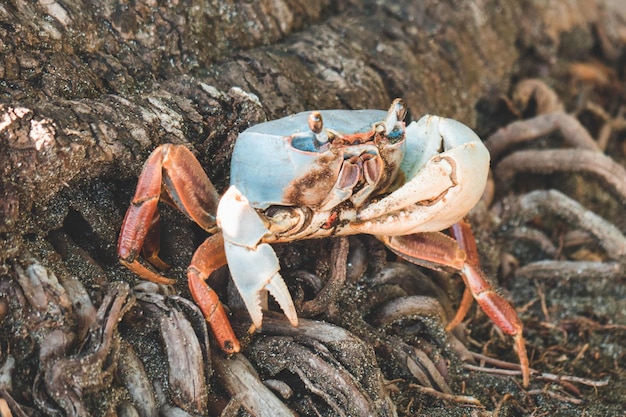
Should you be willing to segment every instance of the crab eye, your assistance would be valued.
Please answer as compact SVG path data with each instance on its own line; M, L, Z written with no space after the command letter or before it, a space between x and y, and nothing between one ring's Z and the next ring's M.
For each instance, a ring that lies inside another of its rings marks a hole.
M404 107L402 99L396 98L392 103L388 111L387 117L385 121L386 127L385 134L387 135L395 129L397 123L402 121L406 115L406 108Z
M397 97L392 104L392 108L394 108L396 112L397 120L399 121L403 121L406 115L407 111L405 107L402 99L398 98Z
M327 133L323 127L323 121L321 113L316 110L309 115L308 122L309 129L315 134L315 138L318 145L323 145L327 143L329 139Z
M320 112L314 111L309 116L308 120L308 124L310 129L313 133L318 134L322 131L323 127L323 120Z

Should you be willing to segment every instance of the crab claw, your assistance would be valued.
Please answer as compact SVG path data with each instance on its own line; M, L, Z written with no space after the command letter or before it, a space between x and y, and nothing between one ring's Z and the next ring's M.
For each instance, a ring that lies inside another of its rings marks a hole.
M260 328L262 323L261 291L267 290L276 300L293 326L298 326L298 317L291 296L285 283L279 272L280 267L277 256L269 244L262 242L263 237L269 233L263 221L245 198L235 186L231 186L221 199L217 211L217 222L223 233L225 253L233 280L243 300L256 328Z
M479 200L486 184L489 162L489 153L477 135L468 127L454 120L435 116L424 116L417 122L411 123L406 129L406 152L401 168L407 180L405 184L382 199L369 205L358 213L358 222L352 226L359 231L379 235L401 235L422 232L438 231L450 226L464 216ZM413 224L413 228L407 229L407 224Z

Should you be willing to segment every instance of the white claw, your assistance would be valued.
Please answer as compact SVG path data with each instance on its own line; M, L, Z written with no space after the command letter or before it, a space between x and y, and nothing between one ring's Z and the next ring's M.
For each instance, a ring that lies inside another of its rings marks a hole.
M263 291L271 277L277 274L280 268L277 258L272 248L267 244L261 244L255 249L251 249L225 241L225 251L230 271L234 282L243 300L255 326L261 328L262 320L262 311L260 293Z
M291 296L285 283L279 272L279 266L278 259L270 245L266 244L261 244L254 250L239 246L225 241L225 250L229 268L235 284L246 306L255 327L260 328L262 324L261 292L267 290L274 297L292 325L298 326L298 317Z
M261 291L268 290L279 304L292 324L297 325L297 316L291 296L279 272L280 268L278 259L270 244L260 242L269 232L256 211L249 205L248 200L232 185L222 198L218 207L217 217L224 239L224 247L227 260L233 280L246 306L255 327L260 328L262 323Z
M281 308L292 325L293 326L298 326L298 317L291 296L283 279L279 273L275 273L265 287L278 303Z
M221 230L225 240L238 245L254 248L262 238L268 234L268 230L256 211L249 203L247 199L235 186L231 186L222 197L217 208L217 223Z
M449 160L441 158L432 161L425 167L412 179L390 195L379 201L368 206L359 213L359 217L360 221L372 219L383 216L421 201L430 201L435 199L440 195L455 185L454 180L452 176L454 169Z
M406 152L401 168L407 180L402 186L380 200L369 205L357 213L357 222L351 226L358 231L379 235L395 235L442 230L460 219L474 207L480 198L486 183L489 166L489 153L476 134L468 127L454 120L433 116L425 116L417 122L412 123L406 129ZM396 221L398 213L404 218L403 222Z

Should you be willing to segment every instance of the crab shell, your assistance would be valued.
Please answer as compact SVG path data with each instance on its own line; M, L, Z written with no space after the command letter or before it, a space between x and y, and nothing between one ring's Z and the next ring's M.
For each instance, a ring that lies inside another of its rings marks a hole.
M233 153L231 169L231 186L220 201L217 211L217 222L224 236L226 257L235 283L256 326L260 327L262 318L259 295L263 289L269 290L293 324L297 324L297 315L287 288L280 276L278 259L269 243L330 236L366 233L380 237L405 235L443 230L464 217L478 202L486 184L489 166L489 153L475 133L465 125L451 119L427 115L407 126L395 117L393 104L388 113L378 110L327 110L318 112L325 127L321 136L309 128L311 112L305 112L253 126L239 135ZM327 136L346 140L323 141Z
M308 120L311 112L302 112L285 118L253 126L239 135L233 153L231 169L231 184L239 189L254 208L265 209L271 205L319 207L324 200L332 191L344 160L344 151L349 148L340 149L326 147L322 149L316 143L315 134L309 129ZM371 131L374 123L385 119L387 115L384 111L374 110L327 110L320 112L325 125L337 131L348 133L365 133ZM386 163L393 166L395 172L404 152L405 140L400 142L389 146L384 158Z
M368 233L378 235L401 235L420 232L441 230L456 222L470 211L480 199L486 183L489 166L489 153L475 133L462 123L449 119L427 115L405 128L403 123L391 133L395 138L379 146L377 151L382 159L384 168L379 181L367 200L343 207L341 217L345 226L333 231L334 235L343 234ZM261 212L271 206L310 208L319 218L320 211L329 212L343 201L331 207L322 207L323 203L337 188L337 179L344 160L349 156L365 152L377 152L374 144L363 144L321 148L316 145L314 133L309 129L308 120L311 112L303 112L291 116L253 126L239 135L233 153L231 169L231 184L251 206ZM349 134L366 133L372 130L374 125L386 119L387 113L380 110L320 110L325 126L334 131ZM322 237L326 232L320 231L318 236L314 233L309 237Z

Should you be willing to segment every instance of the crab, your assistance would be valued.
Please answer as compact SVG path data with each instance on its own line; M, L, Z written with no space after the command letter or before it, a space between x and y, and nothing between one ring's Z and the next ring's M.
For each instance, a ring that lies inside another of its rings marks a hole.
M396 98L387 112L379 110L326 110L300 113L250 127L238 136L231 161L231 185L221 198L192 152L182 145L164 144L154 150L144 165L135 193L122 225L118 245L119 261L144 279L163 284L173 284L174 280L167 278L140 262L140 251L148 263L160 270L168 267L159 257L159 200L172 205L211 234L194 253L186 275L191 294L203 313L221 349L228 353L238 352L241 346L233 331L224 308L215 292L206 282L213 271L227 264L234 282L250 315L254 328L261 328L263 315L261 300L271 293L293 326L298 326L298 316L289 291L280 273L279 261L270 244L306 239L367 233L375 236L400 257L416 264L436 269L452 269L460 273L466 285L459 310L446 329L451 329L460 323L474 299L495 324L512 337L520 362L524 386L528 385L530 371L521 322L512 306L494 290L480 269L474 236L464 217L478 202L486 185L490 156L480 139L470 128L455 120L429 115L407 125L403 121L406 111L402 101ZM452 238L440 231L451 229Z

